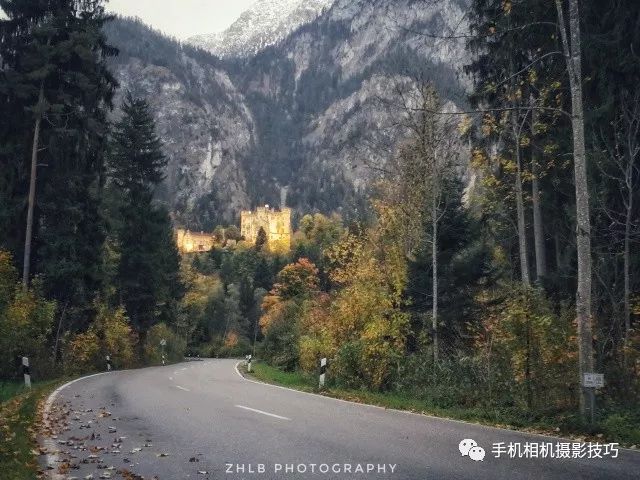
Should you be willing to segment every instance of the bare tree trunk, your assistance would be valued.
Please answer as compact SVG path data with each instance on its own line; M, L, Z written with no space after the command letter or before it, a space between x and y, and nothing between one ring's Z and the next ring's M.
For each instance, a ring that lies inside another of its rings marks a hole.
M433 340L433 351L434 365L438 362L439 353L438 334L438 220L437 196L433 193L432 210L432 292L433 296L432 303L432 318Z
M41 127L43 103L44 103L44 85L41 83L36 111L36 115L32 147L31 164L30 181L27 218L25 240L22 283L24 291L28 289L29 283L31 257L33 226L36 191L37 169L40 131Z
M624 335L624 351L625 367L627 364L627 350L629 346L631 325L630 323L631 315L631 303L630 299L631 295L630 278L630 251L631 229L633 206L633 189L629 188L627 192L627 199L625 225L624 250L624 325L625 330ZM629 182L629 176L627 176L627 182Z
M520 145L520 139L519 130L517 125L516 112L512 113L512 120L514 139L515 156L516 164L515 187L517 218L517 223L519 247L519 254L522 283L526 286L530 286L530 278L527 251L526 226L524 208L522 180L521 154Z
M577 231L577 253L578 273L576 299L579 351L579 379L581 387L580 404L580 412L584 418L590 409L590 393L582 385L583 373L592 372L594 367L591 307L592 283L591 232L589 197L586 160L582 81L580 18L578 0L568 0L569 10L569 33L565 22L562 1L556 0L560 32L569 76L572 105L572 126L573 136Z
M526 332L526 352L525 373L527 396L527 407L531 410L533 406L533 389L531 375L531 355L532 357L531 348L531 321L529 315L527 315Z
M535 167L534 168L532 179L532 196L533 214L534 236L534 243L536 259L536 277L538 281L547 275L546 266L546 253L543 222L539 187L539 183Z
M60 337L61 335L62 327L68 304L68 302L66 302L61 312L57 330L56 335L53 352L53 364L56 365L57 363L57 357Z
M536 278L539 282L541 278L546 277L546 254L544 232L540 193L539 182L539 169L535 153L532 146L531 152L532 152L531 164L532 174L532 196L533 218L534 242L536 266ZM532 110L531 133L532 143L535 133L535 110Z

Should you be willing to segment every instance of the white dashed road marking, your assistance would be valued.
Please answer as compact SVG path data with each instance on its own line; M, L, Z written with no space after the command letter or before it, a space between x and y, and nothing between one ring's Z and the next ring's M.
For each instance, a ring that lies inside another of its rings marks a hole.
M246 410L276 418L283 420L292 420L289 418L285 417L260 410L240 405L234 405L238 408Z

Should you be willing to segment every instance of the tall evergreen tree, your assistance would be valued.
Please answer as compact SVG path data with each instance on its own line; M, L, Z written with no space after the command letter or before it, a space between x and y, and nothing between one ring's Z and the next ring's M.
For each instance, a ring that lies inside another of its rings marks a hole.
M111 155L109 161L109 171L110 187L118 193L120 198L112 215L120 216L116 233L119 261L115 282L119 300L125 307L133 325L143 334L158 321L174 322L177 303L184 293L179 274L179 257L173 236L172 227L167 210L154 201L154 192L163 179L163 171L167 161L161 150L162 144L155 132L155 124L147 102L127 94L122 106L123 117L114 127Z
M266 232L262 226L258 231L257 238L256 236L255 249L258 251L262 251L265 246L268 242L268 240Z
M0 5L9 18L0 23L0 55L3 65L0 75L0 99L11 115L11 121L0 124L2 175L0 194L5 201L0 217L7 228L4 243L18 253L24 244L23 283L28 285L31 269L43 276L45 292L59 303L59 333L68 315L78 327L87 320L87 307L101 286L101 255L104 238L103 225L99 214L108 112L117 83L107 69L107 57L118 53L107 44L102 28L109 18L105 13L102 1L60 0L1 0Z
M272 269L267 259L264 255L260 255L257 262L253 282L253 284L256 289L261 288L267 291L271 290L274 281Z

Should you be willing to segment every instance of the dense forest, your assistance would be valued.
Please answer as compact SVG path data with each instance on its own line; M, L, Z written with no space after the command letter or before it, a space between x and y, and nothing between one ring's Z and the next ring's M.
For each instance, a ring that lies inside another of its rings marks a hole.
M411 61L412 80L402 82L387 96L403 108L395 110L406 135L384 165L371 165L379 174L369 188L366 215L342 218L333 211L301 215L289 254L271 254L264 236L255 246L243 242L235 225L215 229L216 245L211 252L179 257L173 238L171 216L159 193L167 162L147 101L125 93L117 121L110 116L117 85L107 65L118 52L107 43L102 27L108 21L100 1L0 0L9 19L0 21L0 377L15 376L17 356L32 356L36 376L103 369L107 353L118 367L159 362L162 355L238 356L253 352L278 369L315 375L320 357L329 357L328 385L354 390L392 392L419 399L434 409L465 409L493 422L524 425L544 421L577 430L589 420L591 390L580 386L583 373L604 372L605 387L597 391L598 416L590 429L638 444L640 380L640 85L640 4L634 0L599 1L473 0L468 15L470 30L463 35L471 59L464 72L472 82L467 110L451 109L440 80ZM459 41L461 35L437 36L426 29L410 33L437 42Z
M104 369L107 354L119 368L155 355L160 343L150 343L157 330L167 330L175 320L178 304L184 294L169 212L153 198L164 176L166 160L146 101L128 96L123 101L121 118L114 124L108 120L117 83L107 67L107 59L119 53L104 40L103 25L109 20L100 1L2 1L0 5L9 18L0 22L0 95L2 106L0 133L0 213L2 289L0 307L1 377L15 377L21 355L30 356L35 377L55 376L65 370Z

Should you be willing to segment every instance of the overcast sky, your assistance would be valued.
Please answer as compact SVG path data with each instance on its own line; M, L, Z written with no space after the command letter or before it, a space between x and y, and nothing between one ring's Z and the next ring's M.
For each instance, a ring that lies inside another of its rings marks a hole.
M244 11L257 0L110 0L107 9L112 12L127 16L134 16L138 17L155 28L180 39L185 39L196 34L205 34L223 31ZM0 8L0 18L6 18L3 12Z
M110 0L107 9L116 13L127 16L136 16L155 28L180 39L184 39L197 34L204 34L222 31L238 18L255 0Z

